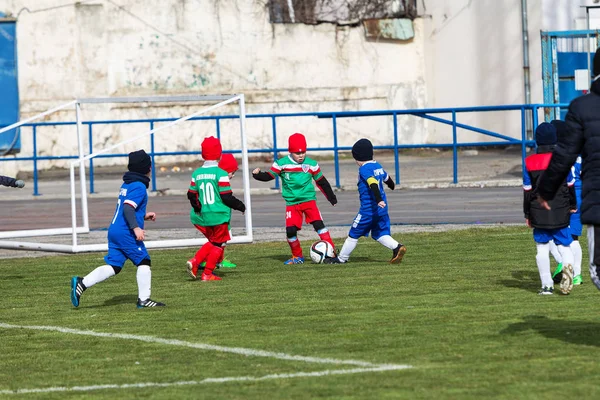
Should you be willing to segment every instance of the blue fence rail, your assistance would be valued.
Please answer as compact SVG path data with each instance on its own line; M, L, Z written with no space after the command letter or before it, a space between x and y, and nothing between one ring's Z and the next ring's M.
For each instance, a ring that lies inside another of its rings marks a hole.
M535 127L538 123L538 116L540 109L553 108L566 108L568 104L522 104L514 105L471 107L391 110L297 113L267 114L248 114L245 118L256 118L271 119L272 139L273 146L269 148L251 148L248 153L272 153L274 158L288 149L279 147L277 141L277 120L283 118L311 117L331 119L332 125L332 147L307 148L311 152L325 151L334 153L335 186L340 188L339 152L352 150L350 146L338 146L338 118L360 117L389 116L393 119L393 144L373 147L377 150L394 150L396 184L401 184L400 161L399 149L418 149L429 148L446 149L451 148L453 152L453 183L458 184L458 150L463 147L498 146L521 146L523 163L526 155L526 148L534 145L534 141L527 137L526 124L528 112ZM396 118L401 115L409 115L452 126L452 142L435 144L400 144L398 136L398 122ZM521 111L521 138L516 138L473 126L457 122L457 115L461 113L480 112L492 112L495 111ZM49 122L31 123L22 125L32 128L33 155L28 157L0 158L0 162L25 161L33 161L33 195L40 196L38 184L39 179L38 162L48 160L69 160L78 159L77 155L67 156L39 156L37 142L38 128L50 126L77 125L73 122ZM83 126L87 126L89 153L93 153L94 142L93 127L97 125L143 123L149 124L149 130L154 129L156 123L171 122L179 118L159 118L155 119L114 120L82 121ZM150 155L152 159L151 190L157 191L156 179L155 158L163 156L200 155L201 151L188 151L164 152L156 151L154 143L154 134L150 134ZM472 131L499 140L483 142L459 142L457 129ZM223 115L221 116L205 116L192 118L189 120L215 120L215 135L220 138L221 134L221 120L238 119L239 115ZM94 159L89 159L88 171L90 183L89 188L90 193L94 193ZM127 154L101 154L97 158L127 157ZM451 114L451 119L442 118L430 114ZM279 188L280 184L278 178L275 182L275 188ZM241 153L240 149L227 152Z

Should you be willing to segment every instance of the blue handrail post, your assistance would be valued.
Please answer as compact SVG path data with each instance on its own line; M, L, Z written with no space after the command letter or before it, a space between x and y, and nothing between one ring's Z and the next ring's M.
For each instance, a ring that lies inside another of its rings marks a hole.
M394 150L395 166L396 184L399 185L400 183L400 166L399 159L398 136L398 130L397 117L397 113L393 112L393 120L394 142Z
M218 117L215 118L216 126L216 134L218 139L220 140L221 136L220 123L220 118Z
M37 155L37 127L35 124L32 128L33 136L32 134L33 144L33 182L34 190L33 195L35 196L39 196L40 194L38 190L38 178Z
M150 191L156 192L157 183L156 182L156 178L155 157L155 150L154 133L150 133L150 142L151 148L150 152L151 160L151 170L152 190ZM150 123L150 130L152 131L154 128L154 123L152 120Z
M526 122L525 109L523 106L521 109L521 131L522 139L521 137L522 145L522 169L524 172L525 168L526 148ZM534 131L536 126L535 119L536 119L534 116Z
M94 193L94 173L93 158L89 158L89 170L90 188L89 190L91 195ZM88 125L88 130L89 154L93 154L93 130L92 126L93 126L90 122Z
M453 143L453 183L456 184L458 183L458 159L457 152L458 148L457 143L457 136L456 115L456 111L452 109L452 121Z
M278 152L277 137L276 118L277 117L273 116L271 117L272 121L272 125L273 145L273 161L275 162L278 158ZM279 190L280 186L279 177L275 175L275 186L273 189Z
M336 187L339 188L341 187L340 183L339 168L339 158L338 149L337 126L337 119L335 114L332 115L333 130L334 152L334 163L335 173Z

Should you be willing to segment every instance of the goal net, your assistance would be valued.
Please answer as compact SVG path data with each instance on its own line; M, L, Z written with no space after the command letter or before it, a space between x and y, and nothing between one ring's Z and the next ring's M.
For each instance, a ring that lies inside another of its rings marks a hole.
M76 118L76 134L71 137L77 139L78 156L68 163L70 187L70 225L39 229L0 231L0 248L11 249L72 253L103 251L107 250L106 232L90 241L90 212L88 198L88 176L86 172L86 164L93 160L99 161L111 157L124 156L112 152L125 149L134 150L147 147L151 136L152 151L148 154L154 154L154 137L164 135L168 139L174 137L183 123L190 123L201 118L209 118L221 109L234 107L238 115L233 118L238 120L237 128L228 129L228 134L237 130L239 134L239 146L234 150L241 148L242 189L246 211L243 217L243 229L235 229L241 233L232 236L230 243L252 243L252 220L244 94L233 95L187 96L119 97L77 99L1 129L0 133L13 129L50 115L60 110L74 110ZM151 124L151 129L141 130L136 134L127 133L124 139L112 144L106 143L102 149L93 152L91 144L85 152L86 133L84 127L84 106L121 104L142 105L162 104L167 105L184 103L201 109L185 116L168 122L162 122L159 127ZM157 240L146 240L145 244L147 248L165 248L199 246L206 243L206 239L201 237L193 230L181 237L173 238L168 234ZM189 145L190 150L199 150L201 137ZM219 136L219 122L217 117L216 131L205 135ZM62 237L58 243L54 240L40 240L41 237ZM37 240L25 242L18 239L27 237ZM149 201L149 210L152 210L152 197ZM116 201L118 190L112 198ZM184 152L172 152L174 156ZM185 204L186 212L190 204ZM193 228L188 220L187 226ZM180 203L175 207L183 207ZM52 208L49 213L56 212ZM152 230L151 225L146 228ZM233 150L224 148L224 151ZM187 186L181 189L187 190Z

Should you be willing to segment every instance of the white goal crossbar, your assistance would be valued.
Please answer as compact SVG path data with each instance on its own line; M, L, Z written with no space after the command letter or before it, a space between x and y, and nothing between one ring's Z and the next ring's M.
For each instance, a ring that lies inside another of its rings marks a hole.
M83 98L70 102L4 128L0 129L0 133L13 129L62 109L75 105L78 146L79 152L78 159L70 162L70 177L71 211L72 225L68 228L58 228L4 232L0 232L0 239L39 236L49 236L71 234L73 242L69 245L63 244L8 241L0 240L0 248L11 249L49 251L53 252L74 253L104 251L108 248L107 243L79 245L77 235L83 233L89 233L89 220L85 171L85 162L100 155L175 125L234 102L239 102L239 116L242 151L242 167L244 192L246 235L233 237L228 243L249 243L253 241L249 170L248 165L248 152L245 125L245 99L243 93L234 95L134 97L109 98ZM211 102L218 101L218 103L154 129L145 132L86 156L83 149L83 134L81 112L81 104L129 103L184 102L186 101L203 102ZM149 241L145 242L146 248L165 248L199 246L207 242L207 239L182 239ZM77 165L80 169L80 185L81 207L83 226L77 227L77 217L75 171Z

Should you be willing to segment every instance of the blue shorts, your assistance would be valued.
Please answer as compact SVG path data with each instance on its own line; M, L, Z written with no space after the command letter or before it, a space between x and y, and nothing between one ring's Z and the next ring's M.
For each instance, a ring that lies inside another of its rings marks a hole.
M534 228L533 232L534 242L542 244L548 243L552 239L558 247L558 245L568 246L572 243L571 230L567 227L564 228L556 229L548 229Z
M575 213L571 214L570 221L570 229L571 235L580 236L581 236L582 232L582 225L580 217L581 215L579 211L579 210Z
M127 259L131 260L133 264L137 266L145 259L151 259L143 243L135 247L126 247L128 248L117 247L109 243L109 247L108 254L103 258L108 265L118 267L123 267Z
M369 232L372 238L376 240L385 235L390 235L390 222L389 215L380 216L378 215L370 216L372 215L363 215L358 213L354 220L348 236L354 239L358 239L362 236L369 236Z

